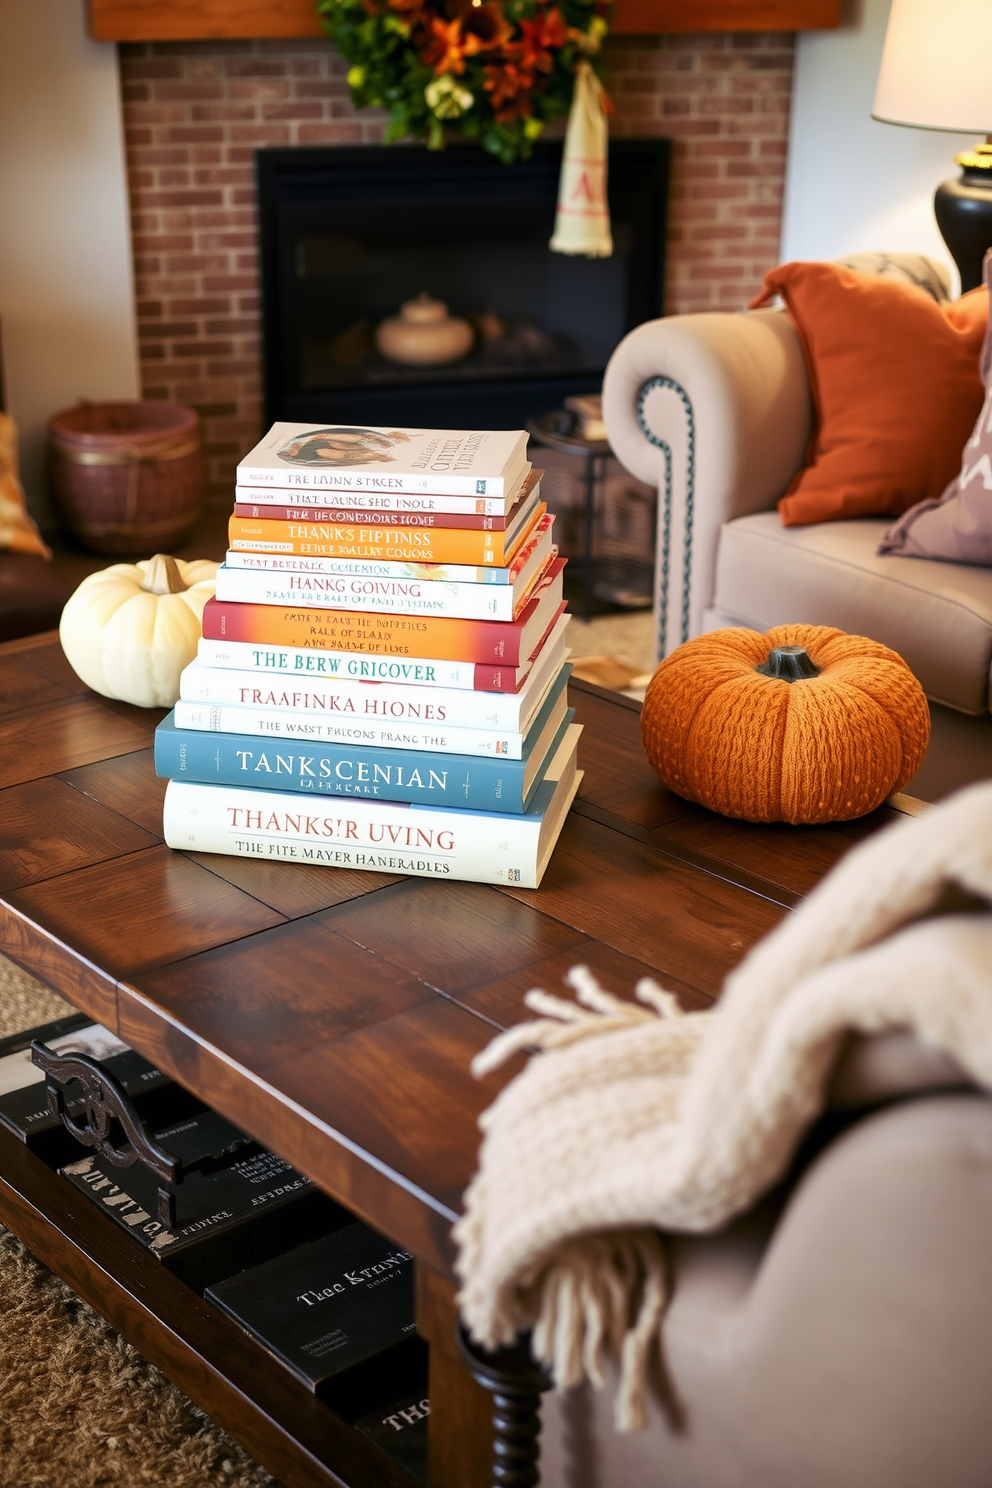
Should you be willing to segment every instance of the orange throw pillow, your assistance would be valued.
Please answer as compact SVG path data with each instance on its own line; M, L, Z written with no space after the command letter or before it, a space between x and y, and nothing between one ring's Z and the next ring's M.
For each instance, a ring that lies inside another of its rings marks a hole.
M16 427L9 416L0 411L0 550L6 549L15 552L51 557L51 552L43 541L36 525L26 510L24 492L19 477Z
M823 262L792 262L775 268L765 276L763 293L750 306L756 309L780 294L801 337L817 419L805 467L794 479L778 507L786 526L865 516L899 515L924 498L938 496L960 468L961 452L985 398L978 364L989 316L989 293L983 286L942 307L917 286Z

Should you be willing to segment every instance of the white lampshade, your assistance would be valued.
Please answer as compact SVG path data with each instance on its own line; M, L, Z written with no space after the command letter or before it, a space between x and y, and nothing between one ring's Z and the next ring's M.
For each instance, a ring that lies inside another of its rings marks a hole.
M872 114L879 121L930 129L988 135L992 133L992 0L892 0Z

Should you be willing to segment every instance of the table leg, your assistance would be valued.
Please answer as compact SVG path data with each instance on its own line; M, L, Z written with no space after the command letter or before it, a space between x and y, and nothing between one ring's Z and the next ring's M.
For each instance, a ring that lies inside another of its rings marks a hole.
M539 1465L540 1396L551 1384L546 1370L532 1359L529 1334L522 1334L515 1345L490 1352L477 1347L460 1326L457 1337L460 1349L474 1379L493 1394L493 1449L492 1488L536 1488L540 1479Z
M428 1488L490 1488L493 1452L493 1416L491 1395L475 1381L457 1347L455 1334L458 1320L454 1282L418 1263L416 1267L416 1317L419 1334L429 1343L431 1416L429 1421Z

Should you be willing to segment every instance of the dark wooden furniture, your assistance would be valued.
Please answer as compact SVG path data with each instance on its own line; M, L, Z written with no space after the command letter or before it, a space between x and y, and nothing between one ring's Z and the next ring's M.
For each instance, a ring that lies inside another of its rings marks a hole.
M694 1008L713 1001L725 974L851 844L897 813L891 805L858 823L818 830L749 827L717 818L667 793L654 778L640 750L637 704L580 683L571 689L585 731L580 754L586 777L540 891L527 891L172 852L159 837L163 782L154 778L149 744L160 714L101 699L81 686L51 634L0 646L0 950L111 1028L251 1135L278 1152L417 1259L419 1329L431 1345L431 1488L480 1488L490 1480L491 1400L469 1376L456 1346L450 1230L476 1159L478 1115L500 1088L500 1079L472 1080L469 1062L497 1031L525 1015L520 996L533 985L558 988L564 971L581 961L621 994L650 971ZM14 1141L0 1134L0 1219L288 1485L404 1488L413 1481L323 1405L314 1402L210 1306L148 1260L91 1205Z
M44 631L58 625L62 608L70 592L52 565L42 555L0 550L0 642ZM0 413L6 410L3 359L0 351Z
M98 41L152 41L325 36L313 0L172 0L167 6L159 0L88 0L89 34ZM784 31L835 27L840 24L841 0L688 0L616 0L610 27L615 34L633 34L720 31Z

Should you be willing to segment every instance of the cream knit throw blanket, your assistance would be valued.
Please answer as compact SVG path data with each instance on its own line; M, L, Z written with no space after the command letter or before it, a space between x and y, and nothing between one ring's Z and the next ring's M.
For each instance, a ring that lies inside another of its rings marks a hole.
M601 1385L605 1356L620 1362L617 1427L629 1430L646 1425L647 1381L657 1352L666 1293L665 1256L657 1231L710 1232L743 1210L784 1173L799 1139L823 1106L825 1086L843 1038L851 1030L913 1029L923 1041L949 1053L982 1085L992 1089L992 912L928 915L950 884L992 904L992 783L969 788L921 817L896 824L859 845L728 977L720 1003L710 1012L681 1015L672 997L650 981L637 985L642 1007L604 994L582 967L569 975L579 1003L534 992L525 1001L542 1019L505 1032L475 1061L478 1072L491 1068L519 1048L541 1049L483 1116L480 1167L466 1194L466 1214L456 1227L461 1312L472 1335L487 1348L512 1341L519 1329L534 1328L534 1353L547 1362L560 1389L586 1378Z

